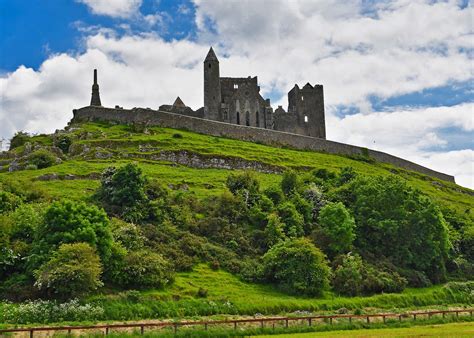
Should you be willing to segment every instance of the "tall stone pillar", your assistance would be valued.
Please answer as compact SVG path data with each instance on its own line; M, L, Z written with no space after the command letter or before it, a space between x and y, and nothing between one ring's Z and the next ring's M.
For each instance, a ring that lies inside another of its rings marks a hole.
M99 91L99 86L97 82L97 69L94 69L94 82L92 86L92 94L90 106L101 106L101 103Z

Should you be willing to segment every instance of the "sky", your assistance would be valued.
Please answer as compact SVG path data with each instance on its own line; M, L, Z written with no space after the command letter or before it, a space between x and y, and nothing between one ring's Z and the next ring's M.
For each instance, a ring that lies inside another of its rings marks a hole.
M93 73L97 67L102 102L104 106L143 107L157 108L162 104L170 104L179 95L185 103L195 109L203 106L203 85L202 62L211 45L219 56L221 76L258 76L262 96L270 98L275 109L279 104L287 108L287 92L296 84L324 84L327 139L387 152L454 176L458 184L474 189L474 12L470 1L375 0L214 0L31 0L27 1L1 0L0 5L0 139L8 140L15 132L50 133L63 128L72 117L72 109L89 105Z

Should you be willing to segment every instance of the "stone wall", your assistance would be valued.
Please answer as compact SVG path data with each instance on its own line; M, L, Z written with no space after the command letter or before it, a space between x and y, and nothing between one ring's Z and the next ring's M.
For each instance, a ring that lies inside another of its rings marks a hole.
M148 109L136 108L131 110L89 106L73 111L74 115L72 122L99 121L104 121L128 124L138 123L148 125L155 125L163 127L181 129L214 136L220 136L247 141L256 142L268 145L280 147L284 146L299 149L353 156L369 156L380 162L383 162L444 180L454 182L454 177L443 173L438 172L409 161L382 152L327 140L272 130L231 124L182 115Z

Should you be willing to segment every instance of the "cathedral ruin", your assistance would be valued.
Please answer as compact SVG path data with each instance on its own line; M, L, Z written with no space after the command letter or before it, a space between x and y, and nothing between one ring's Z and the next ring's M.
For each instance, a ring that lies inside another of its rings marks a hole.
M270 103L270 99L265 99L261 96L257 76L237 78L221 77L220 72L219 61L212 47L211 47L203 63L204 87L204 107L194 110L184 104L179 96L172 105L161 105L158 110L211 120L245 126L270 129L319 138L326 139L323 86L318 84L313 86L308 83L301 88L297 84L288 92L288 110L286 111L280 106L274 111ZM101 106L97 81L97 73L94 69L94 82L92 94L91 106Z

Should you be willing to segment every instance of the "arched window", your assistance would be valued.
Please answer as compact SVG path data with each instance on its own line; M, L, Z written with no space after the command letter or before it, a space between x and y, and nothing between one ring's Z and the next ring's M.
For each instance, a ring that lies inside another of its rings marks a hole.
M227 111L224 111L223 114L223 120L226 121L228 120L228 115Z
M305 115L304 118L304 122L307 123L308 121L308 116Z
M208 68L211 68L211 63L209 63L208 66Z
M246 116L245 114L246 122L246 126L250 126L250 114L247 110L246 112Z
M259 111L256 111L256 126L258 127L260 126Z
M240 114L238 111L236 114L237 124L240 125Z

